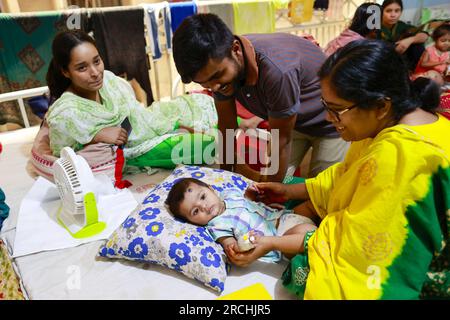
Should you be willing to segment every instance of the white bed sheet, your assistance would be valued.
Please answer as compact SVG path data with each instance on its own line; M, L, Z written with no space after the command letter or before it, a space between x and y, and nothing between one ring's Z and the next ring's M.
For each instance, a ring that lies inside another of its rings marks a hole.
M105 241L96 241L71 248L37 253L13 259L13 265L19 275L24 293L28 299L149 299L172 300L206 300L219 298L219 294L200 283L172 270L152 264L140 263L120 259L114 260L96 257L99 247ZM11 255L13 247L17 218L21 201L33 184L36 178L28 161L33 140L38 131L38 126L0 134L0 141L3 145L3 151L0 155L0 186L5 193L7 203L11 208L9 218L4 221L0 236L6 243ZM285 261L278 264L257 262L246 268L233 267L226 280L223 296L256 283L262 283L274 299L297 299L282 287L280 277L287 264ZM141 174L123 177L134 183L130 189L138 202L142 201L148 190L161 181L170 174L170 170L161 170L152 175Z

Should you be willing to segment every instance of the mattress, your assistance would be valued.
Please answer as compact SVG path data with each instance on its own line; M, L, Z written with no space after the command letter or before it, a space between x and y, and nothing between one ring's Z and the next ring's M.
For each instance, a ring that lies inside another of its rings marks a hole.
M123 260L108 260L96 258L99 247L105 240L87 243L73 248L41 252L11 259L13 267L19 278L24 297L31 300L48 299L109 299L208 300L220 298L219 294L200 283L172 270L153 264ZM7 203L11 208L9 217L4 222L0 237L6 244L9 254L13 252L15 232L21 201L29 190L37 177L28 161L34 138L38 131L38 126L9 132L1 133L0 138L3 148L0 158L0 186L5 193ZM280 277L287 265L286 260L276 264L256 261L250 267L242 268L233 266L229 273L221 296L229 294L257 283L262 284L273 299L287 300L297 298L282 287ZM151 175L142 173L123 177L134 183L130 190L137 201L141 202L149 190L169 175L171 171L162 169Z

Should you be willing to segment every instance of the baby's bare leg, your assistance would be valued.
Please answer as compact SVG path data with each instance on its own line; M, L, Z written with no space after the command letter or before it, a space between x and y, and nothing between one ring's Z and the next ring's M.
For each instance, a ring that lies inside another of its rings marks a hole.
M316 224L318 219L319 218L315 209L311 201L307 200L297 206L293 208L294 213L307 217L314 221Z

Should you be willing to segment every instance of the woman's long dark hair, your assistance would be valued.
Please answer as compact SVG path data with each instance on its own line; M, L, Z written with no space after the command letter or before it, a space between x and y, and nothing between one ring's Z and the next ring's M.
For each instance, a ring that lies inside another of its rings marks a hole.
M71 81L62 74L62 70L66 70L70 62L71 51L75 47L85 42L89 42L95 46L95 40L86 33L80 30L70 30L58 33L55 37L52 44L52 58L46 76L46 81L50 91L51 100L58 99L70 85Z
M430 112L436 110L439 105L439 90L436 83L431 80L425 78L411 82L409 78L408 68L403 59L395 50L394 45L381 40L357 40L350 43L338 50L325 61L319 72L320 79L328 78L334 90L339 97L357 104L359 108L368 109L381 105L385 99L391 99L394 120L398 121L405 115L419 107Z
M380 8L380 15L381 13L381 6L375 3L362 3L356 10L354 14L353 18L349 27L349 29L361 35L361 36L365 37L371 32L375 29L370 29L368 23L368 19L375 13L367 10L370 8L372 9L376 7Z

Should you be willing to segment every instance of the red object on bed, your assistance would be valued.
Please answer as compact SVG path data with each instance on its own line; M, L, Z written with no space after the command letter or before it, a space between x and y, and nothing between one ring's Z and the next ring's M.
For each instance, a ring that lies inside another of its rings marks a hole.
M441 95L440 102L440 113L450 120L450 91L447 91L445 94Z
M245 159L245 163L252 169L258 171L262 168L266 166L265 161L265 157L267 153L267 148L268 142L264 140L254 138L246 134L241 134L236 138L236 142L237 154L241 159ZM244 119L248 119L254 117L255 115L249 111L236 99L236 106L237 116ZM269 130L269 123L267 120L263 120L258 126L259 129ZM190 93L201 93L206 94L212 96L212 91L205 89L203 90L195 90ZM254 155L256 155L256 162L255 160Z
M115 176L115 187L122 189L132 186L132 184L130 181L122 179L122 174L123 168L125 161L123 152L123 148L119 147L116 151L117 153L117 157L115 167L114 178Z
M267 166L269 164L266 164L267 160L268 141L263 139L248 135L248 134L243 133L236 137L236 142L237 154L241 159L245 159L245 163L253 170L258 171L262 168Z
M255 115L253 114L244 107L240 102L236 100L236 105L237 115L240 117L244 119L248 119L254 117ZM269 128L269 123L267 120L263 120L258 126L258 128L268 130Z

